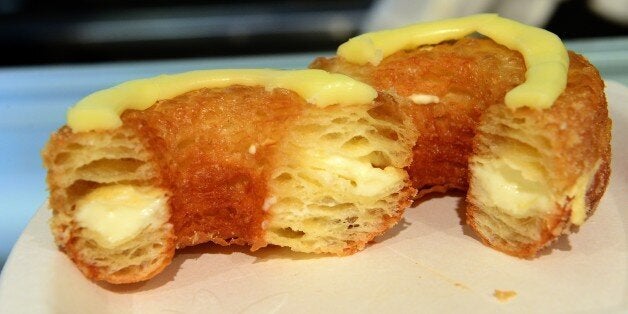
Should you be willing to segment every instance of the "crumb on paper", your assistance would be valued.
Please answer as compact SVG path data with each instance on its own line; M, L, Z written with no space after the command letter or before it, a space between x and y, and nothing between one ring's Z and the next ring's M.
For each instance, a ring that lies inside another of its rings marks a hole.
M470 290L469 287L464 284L457 282L455 282L454 285L455 287L467 290Z
M501 302L506 302L515 297L516 297L517 293L515 291L509 290L501 290L495 289L493 296Z

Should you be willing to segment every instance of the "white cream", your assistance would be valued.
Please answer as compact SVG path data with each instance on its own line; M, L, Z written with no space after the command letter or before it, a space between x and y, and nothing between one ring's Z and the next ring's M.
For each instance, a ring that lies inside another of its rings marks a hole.
M425 105L435 103L439 103L440 100L438 96L427 94L413 94L408 97L413 103L421 105Z
M474 167L474 179L478 187L484 191L480 194L487 196L482 200L488 207L499 207L508 214L518 218L529 217L550 210L559 205L565 206L568 200L571 209L570 222L576 225L580 225L586 220L586 193L593 181L601 162L597 162L592 169L578 178L575 183L566 193L567 199L557 200L549 186L545 183L546 179L532 165L525 165L519 161L506 158L501 158L487 163L483 163Z
M369 162L352 159L336 155L320 159L319 162L322 166L328 172L330 185L337 183L339 178L343 179L352 183L351 192L361 196L370 197L377 197L386 194L395 189L405 180L407 174L403 170L392 167L387 167L384 169L374 168Z
M85 196L77 202L75 218L79 226L89 230L97 244L105 248L114 248L134 238L149 226L157 227L168 220L167 197L165 191L161 189L152 187L140 187L129 185L112 185L97 188Z
M519 169L512 164L500 159L474 166L473 176L477 187L481 188L484 192L479 194L487 196L482 199L486 206L500 208L509 215L519 218L529 217L549 209L552 205L551 193L549 189L540 182L532 179L524 169Z

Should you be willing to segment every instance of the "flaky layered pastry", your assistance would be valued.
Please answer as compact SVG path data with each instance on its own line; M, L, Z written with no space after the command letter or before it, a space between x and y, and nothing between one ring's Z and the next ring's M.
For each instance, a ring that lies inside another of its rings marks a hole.
M43 152L53 214L51 225L56 242L88 278L116 283L135 282L151 278L171 262L175 249L203 243L250 245L253 250L271 244L289 247L294 251L346 255L363 249L368 242L395 224L414 197L455 189L467 192L467 222L489 246L518 257L532 257L556 238L582 223L593 213L608 183L610 165L610 122L599 72L583 57L565 50L559 38L551 33L488 14L361 35L340 46L338 58L317 58L310 67L348 75L355 79L318 70L286 71L258 70L198 71L129 82L88 96L69 111L68 124L53 135ZM495 39L461 38L476 31Z
M509 49L489 39L466 38L399 51L384 58L377 64L357 64L340 57L316 59L310 67L345 74L371 85L381 92L391 95L401 102L405 101L420 135L413 149L413 161L408 171L419 196L435 191L443 192L451 189L468 190L467 220L486 244L511 255L531 257L562 233L568 233L572 225L579 225L593 212L608 183L610 155L610 122L602 81L596 69L583 57L570 51L567 87L549 109L541 109L524 107L513 109L504 104L505 95L515 87L523 83L526 77L526 66L520 53Z
M347 61L340 57L332 58L318 58L312 63L311 67L348 75L372 86L382 92L393 96L400 102L406 102L414 123L419 131L419 137L413 149L413 161L408 170L411 180L421 195L434 191L442 192L453 189L466 191L468 187L468 159L472 151L472 143L480 117L491 104L503 103L505 93L524 81L524 68L523 61L517 53L496 44L492 41L465 38L458 41L398 52L384 59L376 66L370 64L358 65Z
M498 105L490 106L478 125L478 133L473 142L473 153L470 159L470 187L467 197L468 204L467 221L478 233L485 243L509 254L524 257L531 257L562 234L571 232L572 226L579 226L594 212L609 182L611 153L610 149L611 127L604 91L604 85L596 69L585 58L571 52L567 88L551 108L541 111L524 108L513 111Z
M116 283L124 283L145 280L160 272L171 261L175 249L210 241L223 245L234 244L251 245L253 250L271 244L290 247L293 251L347 255L363 249L368 242L396 223L415 193L403 168L410 164L410 147L417 137L411 122L391 96L381 95L372 101L361 104L318 106L309 103L296 93L286 89L236 85L222 88L202 88L168 99L161 100L145 110L127 110L121 115L122 125L114 129L76 132L65 126L52 136L43 153L51 196L50 205L53 210L51 225L57 243L88 278ZM125 221L136 221L135 226L118 227ZM105 216L112 213L121 217L109 219ZM132 213L135 205L144 209Z

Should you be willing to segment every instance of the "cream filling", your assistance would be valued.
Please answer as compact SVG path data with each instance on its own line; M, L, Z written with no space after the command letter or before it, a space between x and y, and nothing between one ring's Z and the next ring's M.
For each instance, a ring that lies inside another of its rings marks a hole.
M111 249L132 240L148 227L157 228L168 220L167 196L164 190L152 187L140 187L129 185L112 185L97 188L79 200L76 205L75 219L78 225L88 231L88 233L99 246Z
M521 218L532 216L538 213L543 213L552 207L553 203L551 191L542 181L537 180L521 167L514 166L502 159L496 159L489 162L476 164L473 168L473 177L477 187L481 188L481 193L476 193L476 195L483 195L481 201L487 206L494 208L498 208L507 214L514 217Z
M559 203L540 172L535 171L534 167L529 167L503 158L483 163L477 163L473 168L473 175L476 187L481 189L481 193L475 193L484 197L480 200L486 206L497 208L514 217L523 218L545 213ZM566 198L561 201L563 207L566 200L571 200L571 207L570 222L576 225L581 225L586 218L586 194L601 163L599 160L592 169L578 178L573 186L566 194Z
M353 159L337 155L333 155L325 157L317 158L308 163L314 167L323 169L322 177L325 184L334 190L347 192L364 197L383 197L398 189L403 184L408 175L401 169L389 166L382 169L373 167L370 162Z

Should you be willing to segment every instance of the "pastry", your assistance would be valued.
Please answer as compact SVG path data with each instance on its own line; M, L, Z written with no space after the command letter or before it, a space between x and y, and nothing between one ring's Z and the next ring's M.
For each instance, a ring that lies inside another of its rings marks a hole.
M371 87L342 75L316 70L283 71L275 70L215 70L191 72L128 82L90 95L69 110L68 123L52 136L43 153L53 213L51 226L56 242L88 278L116 283L126 283L146 280L160 272L172 259L175 249L212 241L221 245L238 244L251 246L252 250L271 244L289 247L294 251L346 255L363 249L368 242L395 224L415 194L404 168L409 165L416 133L410 119L391 96L378 93Z
M487 245L515 256L532 257L563 233L569 233L573 226L579 226L594 211L608 183L610 156L610 121L603 89L604 85L597 70L583 57L573 52L568 52L554 34L490 14L483 14L456 19L417 24L401 28L360 35L340 46L337 57L316 59L310 67L348 75L373 86L380 92L389 94L401 103L405 102L420 135L413 149L413 160L408 172L419 196L435 191L442 192L455 189L467 192L466 214L468 223ZM477 32L489 38L464 37Z

